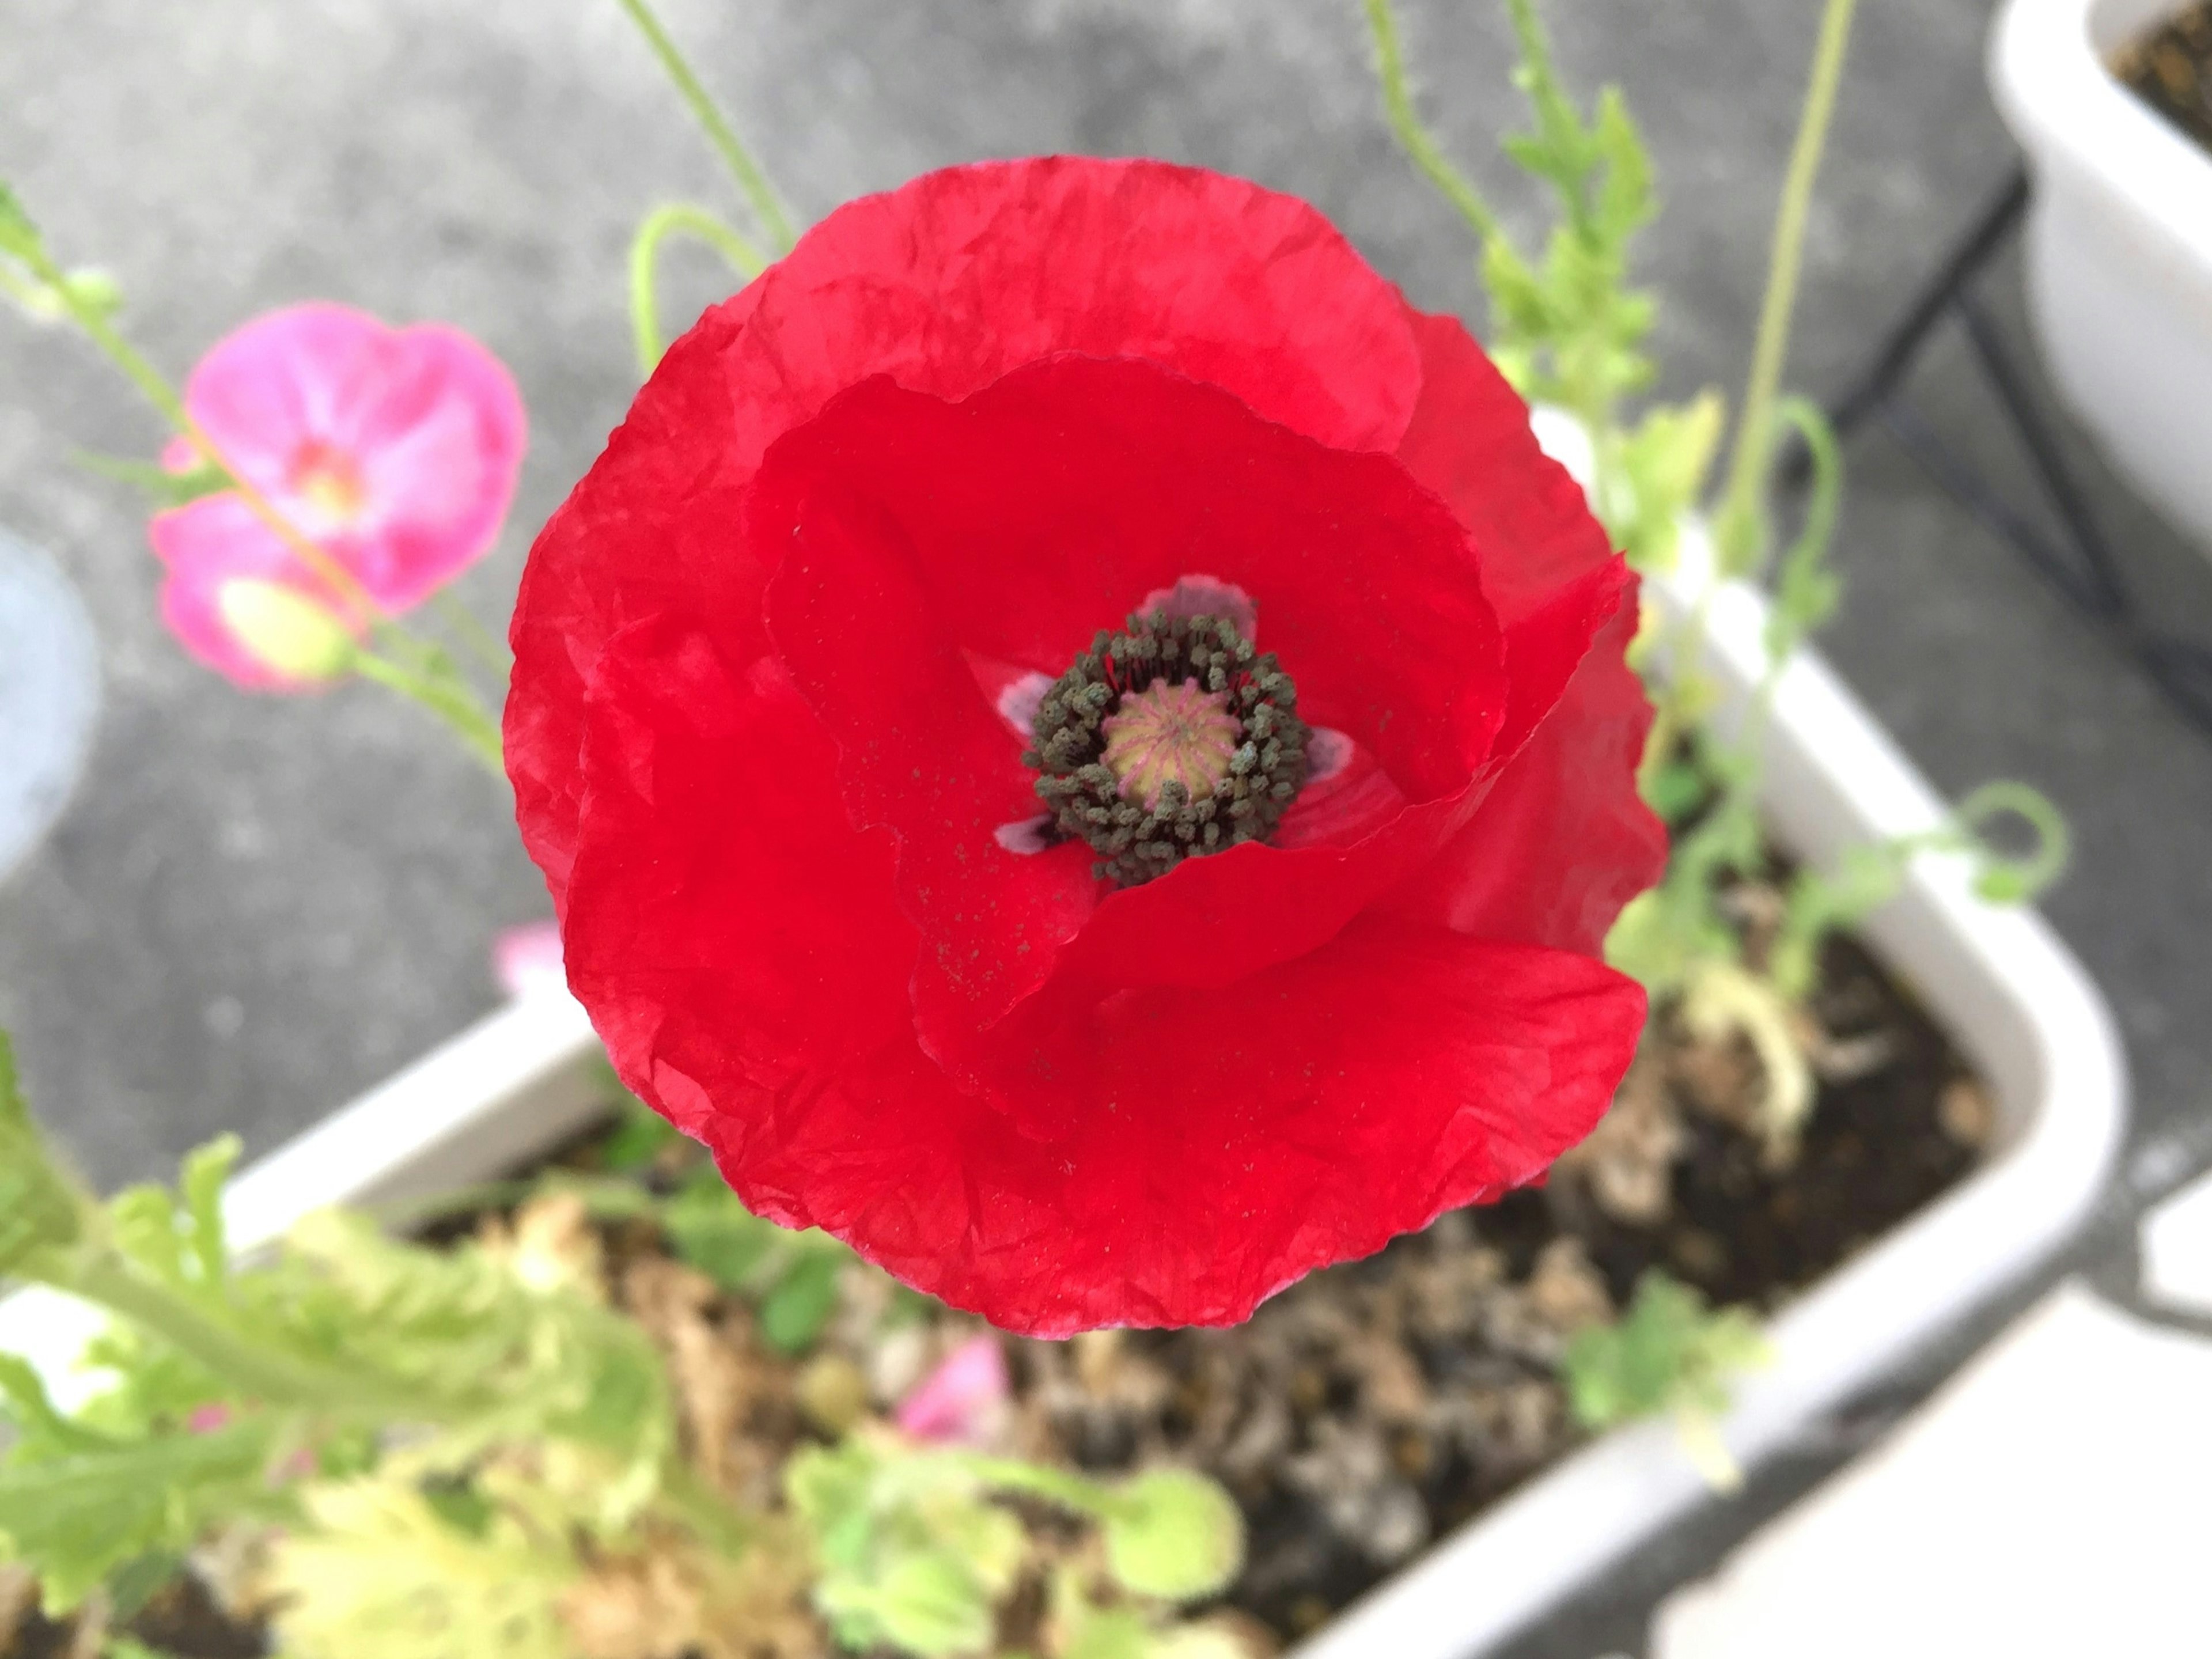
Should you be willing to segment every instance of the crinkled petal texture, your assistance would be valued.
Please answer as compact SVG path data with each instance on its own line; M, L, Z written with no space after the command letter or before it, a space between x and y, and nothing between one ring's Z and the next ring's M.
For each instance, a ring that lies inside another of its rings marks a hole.
M1612 914L1656 875L1664 847L1632 789L1648 711L1622 657L1634 592L1571 482L1536 449L1523 407L1458 325L1413 313L1311 209L1238 180L1156 163L1052 159L953 169L846 207L672 349L596 466L539 537L517 609L507 740L523 832L562 915L568 972L630 1085L714 1152L745 1201L784 1223L825 1226L912 1284L1021 1332L1235 1321L1296 1276L1532 1180L1595 1123L1634 1048L1644 999L1597 957ZM1003 833L1038 811L1002 691L1061 672L1099 630L1186 578L1249 606L1331 757L1269 842L1190 860L1138 888L1103 884L1088 848Z
M393 329L359 310L313 302L258 317L222 340L198 363L185 388L185 408L229 465L387 615L411 608L490 549L512 501L526 441L526 412L511 377L495 356L460 331L434 324ZM276 580L344 616L358 609L323 574L313 570L233 491L220 491L155 516L149 532L155 552L169 570L163 611L192 653L244 684L271 689L285 684L228 635L208 596L237 577ZM164 459L190 465L190 448Z

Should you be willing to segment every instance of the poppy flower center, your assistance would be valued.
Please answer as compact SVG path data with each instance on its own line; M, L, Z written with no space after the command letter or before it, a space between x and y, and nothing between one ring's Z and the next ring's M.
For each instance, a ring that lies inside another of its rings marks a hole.
M1134 885L1164 873L1185 860L1270 836L1307 778L1309 729L1297 716L1296 686L1272 653L1259 653L1230 619L1212 616L1175 617L1158 611L1131 616L1123 633L1103 633L1043 696L1032 724L1033 747L1023 758L1041 774L1035 788L1061 835L1085 841L1100 854L1097 873L1122 885Z

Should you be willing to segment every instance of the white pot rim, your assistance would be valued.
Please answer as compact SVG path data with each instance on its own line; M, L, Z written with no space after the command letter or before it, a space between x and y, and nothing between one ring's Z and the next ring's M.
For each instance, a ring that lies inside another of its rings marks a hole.
M2008 0L1990 37L1989 79L2000 111L2014 135L2040 167L2087 179L2124 199L2143 223L2156 226L2197 264L2212 266L2212 155L2134 94L2109 71L2103 54L2135 33L2182 9L2184 0L2126 0L2124 12L2112 0Z

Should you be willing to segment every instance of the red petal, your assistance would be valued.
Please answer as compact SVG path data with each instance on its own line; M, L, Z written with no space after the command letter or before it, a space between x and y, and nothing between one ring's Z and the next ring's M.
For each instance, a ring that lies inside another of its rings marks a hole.
M1542 605L1558 590L1612 561L1614 550L1571 474L1541 451L1529 428L1528 407L1455 318L1407 312L1422 356L1420 398L1397 453L1414 476L1448 501L1484 553L1484 587L1502 623L1509 627Z
M853 830L837 803L834 745L772 658L735 665L702 634L675 624L647 623L627 630L611 643L592 678L584 770L588 837L574 866L562 938L569 978L629 1085L696 1135L713 1119L726 1145L799 1110L824 1074L872 1047L912 1043L904 991L916 938L892 902L889 838Z
M1041 997L1009 1020L1005 1050L1013 1064L1067 1090L1069 1108L1058 1136L1005 1135L960 1149L959 1189L942 1193L933 1226L893 1243L862 1227L848 1236L900 1276L1020 1332L1052 1336L1099 1324L1214 1324L1242 1321L1260 1300L1318 1266L1368 1254L1442 1212L1527 1183L1595 1124L1633 1051L1644 1013L1642 989L1589 958L1362 919L1321 951L1204 996L1154 988L1098 1001Z
M717 618L726 651L749 659L764 571L747 567L730 546L738 498L770 443L846 388L879 372L941 397L965 397L1021 363L1059 351L1147 357L1227 388L1263 415L1334 446L1390 449L1406 430L1419 368L1406 313L1391 289L1310 205L1233 178L1154 161L1056 157L951 168L848 204L816 226L770 274L708 314L668 353L602 457L534 545L512 626L517 665L507 716L507 753L524 839L560 905L576 844L584 684L606 640L631 622L664 612Z
M937 1031L989 1024L1036 988L1060 948L1093 911L1097 890L1089 848L1071 843L1037 855L1018 855L998 838L1000 827L1037 812L1034 774L1019 763L1023 746L982 692L919 568L928 558L884 507L817 478L798 520L757 517L748 521L768 545L788 549L768 598L771 632L795 683L838 746L843 802L856 826L887 826L898 840L897 895L925 941L913 984L915 1017L927 1044ZM754 505L778 493L774 477L764 477Z
M751 465L738 464L726 445L736 414L720 364L757 294L757 284L714 311L673 346L592 469L540 532L531 550L509 629L515 659L503 722L505 753L522 838L562 912L579 838L586 683L610 640L623 629L654 616L688 617L714 628L719 649L740 670L766 647L760 601L770 568L754 564L737 538L738 510Z
M1598 955L1613 921L1628 900L1658 881L1668 848L1664 826L1643 803L1635 779L1652 714L1642 683L1623 656L1638 620L1632 592L1589 645L1560 697L1504 771L1473 819L1437 860L1389 902L1392 913L1469 934ZM1526 629L1508 636L1510 650Z
M1333 451L1258 418L1235 398L1150 364L1062 356L1023 368L958 405L871 380L776 447L750 496L746 527L759 560L788 550L769 602L776 645L846 752L846 798L861 822L887 823L902 837L902 898L930 940L915 990L925 1047L945 1058L1042 983L1059 947L1077 936L1070 966L1097 984L1220 983L1311 948L1433 853L1473 808L1468 793L1507 707L1499 646L1462 531L1389 457ZM1163 879L1094 903L1084 850L1014 859L993 842L998 826L1035 811L1030 775L965 661L1029 662L1056 674L1104 626L1194 568L1241 586L1257 602L1267 640L1299 684L1301 713L1353 734L1419 809L1354 847L1249 848L1188 862ZM1159 939L1201 924L1210 940L1205 951L1161 951Z

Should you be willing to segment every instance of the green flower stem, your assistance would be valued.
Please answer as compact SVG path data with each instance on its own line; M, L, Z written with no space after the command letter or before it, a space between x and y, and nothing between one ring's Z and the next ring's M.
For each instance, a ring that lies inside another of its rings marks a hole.
M620 3L636 26L747 198L774 242L786 252L794 245L794 233L771 186L646 0L620 0Z
M505 778L503 745L499 726L441 651L424 647L419 667L404 665L367 650L356 652L350 664L362 677L392 690L435 715L458 737L466 750L496 777Z
M506 647L449 588L441 587L434 591L430 602L455 638L485 669L504 679L511 666Z
M44 284L28 281L14 270L3 259L0 259L0 295L3 295L34 316L50 316L53 303Z
M1774 228L1768 275L1723 503L1715 528L1722 574L1750 574L1765 550L1763 493L1765 489L1774 434L1774 408L1788 343L1810 201L1837 99L1856 0L1826 0L1809 83Z
M714 247L748 282L765 270L769 261L747 239L712 213L690 204L663 204L645 218L632 240L629 260L629 304L641 375L651 375L665 349L659 327L655 279L659 247L669 235L680 233L693 235Z
M1374 44L1387 115L1395 137L1410 159L1457 210L1480 240L1486 243L1503 234L1500 222L1470 179L1452 163L1422 125L1414 108L1397 29L1389 0L1365 0L1366 12Z

